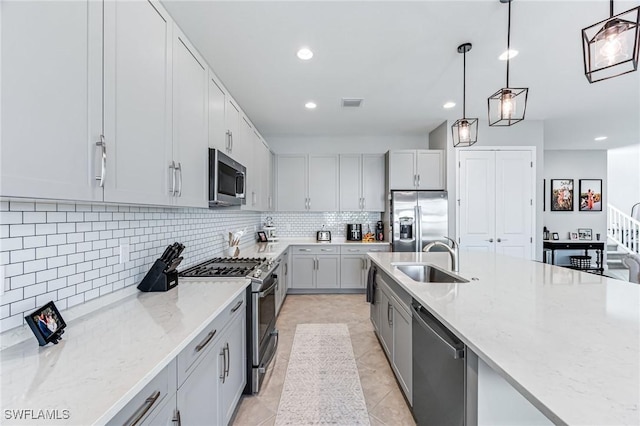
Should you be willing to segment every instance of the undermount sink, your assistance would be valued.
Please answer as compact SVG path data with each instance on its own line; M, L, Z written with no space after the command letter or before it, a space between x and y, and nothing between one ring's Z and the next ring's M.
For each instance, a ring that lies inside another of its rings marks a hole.
M429 283L468 283L469 281L461 277L444 271L432 265L423 263L392 263L393 266L406 275L415 281Z

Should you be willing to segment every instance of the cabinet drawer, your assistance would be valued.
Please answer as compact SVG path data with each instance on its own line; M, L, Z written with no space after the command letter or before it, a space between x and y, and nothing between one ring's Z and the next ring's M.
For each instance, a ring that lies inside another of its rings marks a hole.
M293 255L304 254L322 255L323 254L340 254L340 246L336 245L328 245L320 244L315 246L296 246L291 249Z
M223 329L234 316L244 314L246 306L246 293L245 291L230 303L202 332L198 334L177 357L178 387L182 384L195 366L197 361L215 345L215 341L222 335Z
M391 247L387 244L364 244L360 245L350 244L341 246L341 254L365 254L371 252L389 252Z
M106 424L110 426L115 426L139 424L149 418L151 414L156 412L157 410L170 395L175 395L176 389L176 369L176 363L174 359L170 364L166 367L147 385L118 413Z

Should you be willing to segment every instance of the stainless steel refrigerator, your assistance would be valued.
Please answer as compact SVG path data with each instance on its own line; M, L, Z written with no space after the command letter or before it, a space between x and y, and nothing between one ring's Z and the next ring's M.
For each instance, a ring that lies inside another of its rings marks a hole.
M437 241L448 242L443 236L448 236L448 207L446 191L392 191L391 195L389 220L392 228L392 251L397 252L420 252L429 242ZM434 247L434 251L443 251L438 247Z

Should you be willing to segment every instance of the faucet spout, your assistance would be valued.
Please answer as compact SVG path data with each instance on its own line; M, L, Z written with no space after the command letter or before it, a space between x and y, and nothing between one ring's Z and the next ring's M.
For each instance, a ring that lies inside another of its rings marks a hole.
M459 247L455 240L445 236L444 238L448 239L452 243L451 247L443 242L437 241L430 243L424 247L423 252L429 252L433 247L437 246L444 247L449 252L451 259L451 267L453 272L459 272L459 253L458 249Z

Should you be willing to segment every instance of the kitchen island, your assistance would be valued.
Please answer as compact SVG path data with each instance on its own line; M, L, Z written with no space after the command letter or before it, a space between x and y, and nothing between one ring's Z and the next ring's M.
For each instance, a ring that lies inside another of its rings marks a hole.
M451 261L448 253L372 253L368 255L373 262L464 342L470 350L502 377L534 406L555 424L640 425L640 286L626 282L546 264L494 254L460 251L460 275L469 283L421 283L413 280L392 265L396 262L422 262L432 264L451 272Z

